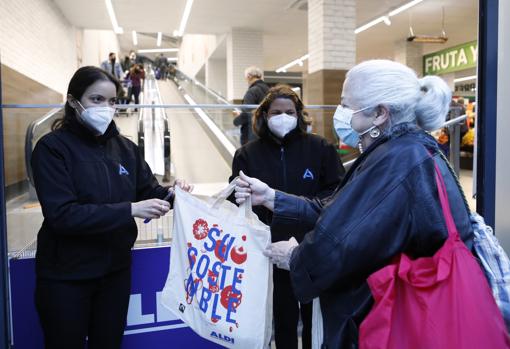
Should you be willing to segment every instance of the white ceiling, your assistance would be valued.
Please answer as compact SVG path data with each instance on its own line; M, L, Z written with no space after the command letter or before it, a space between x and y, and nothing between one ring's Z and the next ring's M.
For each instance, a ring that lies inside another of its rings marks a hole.
M224 34L236 27L262 31L264 35L265 70L273 70L307 53L307 11L288 7L297 0L194 0L190 18L185 32L191 34ZM406 39L410 22L416 34L440 34L442 27L442 7L445 11L445 29L450 41L445 45L425 45L425 52L430 52L477 38L478 0L425 0L411 9L391 18L392 25L379 24L357 35L357 61L372 58L393 58L395 42ZM162 31L166 36L171 36L174 30L178 29L186 0L112 0L119 24L126 33L119 36L121 48L127 51L132 48L131 31L144 32L153 36L139 36L139 48L155 48L155 32ZM113 29L107 13L104 0L54 0L71 23L79 27L91 29ZM404 0L357 0L357 24L361 25L387 12L391 9L408 1ZM174 42L164 41L163 47L174 47ZM305 4L305 0L298 0Z

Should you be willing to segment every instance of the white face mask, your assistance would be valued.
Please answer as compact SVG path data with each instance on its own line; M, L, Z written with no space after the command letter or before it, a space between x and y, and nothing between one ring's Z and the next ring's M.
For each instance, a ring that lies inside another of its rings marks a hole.
M282 138L291 131L296 128L297 124L297 117L292 116L285 113L281 113L283 114L276 115L269 118L268 122L268 126L272 133L278 137Z
M113 118L116 111L113 107L90 107L85 109L82 105L78 102L84 110L79 114L79 117L84 124L91 129L97 133L94 135L103 135L106 131Z

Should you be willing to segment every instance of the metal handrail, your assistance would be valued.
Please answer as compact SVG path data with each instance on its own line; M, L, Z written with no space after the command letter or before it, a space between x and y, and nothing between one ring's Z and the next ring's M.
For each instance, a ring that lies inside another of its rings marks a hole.
M40 118L30 123L27 129L25 136L25 166L28 182L34 187L33 175L31 165L31 159L33 150L35 146L34 142L34 134L35 130L45 123L49 121L53 116L62 110L62 108L55 108Z
M467 119L467 115L465 114L450 120L444 123L443 125L436 129L430 132L434 132L446 128L454 127L454 134L455 142L450 142L450 147L454 147L453 151L450 152L450 161L453 165L454 170L458 174L460 170L460 166L457 154L460 156L458 149L461 148L456 146L460 144L460 136L458 140L457 137L460 133L457 136L457 131L459 131L459 124ZM353 159L348 161L342 164L347 172L357 159L358 158Z
M232 104L197 104L192 107L188 104L129 104L129 108L153 108L176 109L192 109L196 108L209 109L238 109L238 108L255 109L260 105L254 104ZM0 105L1 108L8 109L30 109L53 108L63 108L64 104L7 104L3 105ZM339 106L335 105L306 105L304 109L313 109L334 110ZM117 104L112 107L122 109L126 108L126 104Z

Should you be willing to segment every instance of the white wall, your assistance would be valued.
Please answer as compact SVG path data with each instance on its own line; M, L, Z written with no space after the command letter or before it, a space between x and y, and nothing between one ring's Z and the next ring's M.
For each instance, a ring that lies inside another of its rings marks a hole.
M64 94L67 89L68 82L78 65L78 58L76 44L76 30L63 15L53 1L49 0L0 0L0 50L1 60L3 64L60 93Z
M116 34L110 30L92 30L86 29L82 31L81 40L82 61L81 64L83 66L88 65L99 66L104 60L108 59L108 54L114 51L117 55L117 59L120 63L123 57L120 53L119 42Z
M204 66L207 59L217 46L217 40L215 35L209 35L187 34L189 35L184 35L182 41L178 55L178 62L180 70L189 76L194 77L200 70Z
M227 93L227 72L226 59L209 59L206 64L205 75L205 81L207 87L225 97Z
M499 1L498 42L498 84L497 99L498 103L497 110L497 123L496 176L496 192L495 215L495 231L503 246L507 252L510 252L510 216L508 212L510 207L510 165L508 153L508 149L510 149L510 137L508 137L508 131L510 128L510 119L508 116L508 101L510 94L510 67L509 63L510 51L510 42L507 37L510 32L510 1Z

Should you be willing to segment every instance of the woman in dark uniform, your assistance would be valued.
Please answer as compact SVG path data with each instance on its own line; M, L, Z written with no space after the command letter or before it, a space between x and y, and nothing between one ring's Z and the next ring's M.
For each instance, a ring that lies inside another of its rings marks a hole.
M137 237L137 227L133 217L156 219L170 211L172 203L162 200L172 188L160 186L134 143L119 134L113 118L115 111L114 106L120 87L119 82L108 73L98 68L89 66L77 69L69 84L64 116L53 125L53 131L45 136L37 143L31 160L37 194L42 207L44 221L38 234L36 264L36 283L35 302L43 330L47 348L83 348L88 336L88 348L119 348L125 326L130 292L131 272L131 249ZM192 190L185 182L178 183L186 190Z

